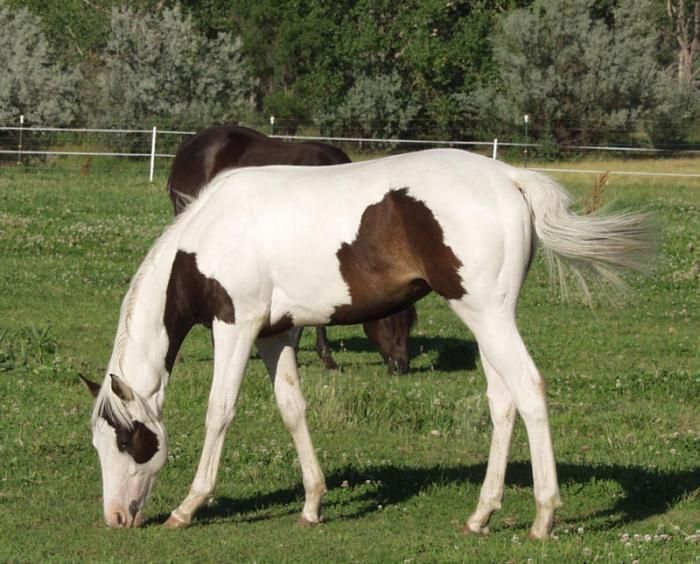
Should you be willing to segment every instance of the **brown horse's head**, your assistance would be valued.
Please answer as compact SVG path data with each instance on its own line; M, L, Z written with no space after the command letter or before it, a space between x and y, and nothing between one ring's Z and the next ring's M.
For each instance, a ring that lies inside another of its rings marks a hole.
M377 346L385 362L390 373L406 374L409 370L410 360L408 341L410 332L417 319L416 308L412 306L397 313L373 322L365 323L363 326L366 334Z

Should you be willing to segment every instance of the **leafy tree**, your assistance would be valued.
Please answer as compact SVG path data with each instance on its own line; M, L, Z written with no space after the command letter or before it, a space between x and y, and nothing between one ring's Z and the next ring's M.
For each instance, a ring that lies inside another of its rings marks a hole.
M644 126L654 144L685 143L699 134L698 35L700 0L451 0L335 0L134 0L121 9L122 0L0 0L5 31L29 19L36 30L4 33L6 70L0 81L0 118L23 111L29 118L42 120L9 99L40 99L42 117L53 107L51 122L65 124L86 113L91 123L98 126L196 128L217 121L244 120L267 125L270 114L276 116L275 130L292 133L312 124L329 133L395 137L450 138L518 137L524 131L523 114L530 114L530 135L560 143L629 142L632 130ZM82 98L86 112L75 110ZM17 62L23 57L31 57L34 63Z
M50 2L43 0L6 0L10 6L26 8L37 17L45 36L51 45L66 63L75 65L85 62L86 58L100 50L106 42L109 30L109 13L114 0L65 0Z
M0 67L4 70L0 75L0 124L18 124L20 114L24 115L29 124L51 126L68 126L76 119L78 102L77 89L79 74L75 71L68 70L57 62L54 54L46 38L42 32L38 18L25 9L13 10L0 0L0 27L4 31L0 36Z
M700 141L700 0L665 0L663 13L657 17L659 25L664 32L665 48L661 53L665 69L666 79L657 86L658 103L650 115L648 121L648 132L655 145L676 147Z
M496 82L478 91L470 100L472 112L493 128L512 135L522 130L524 114L530 114L532 130L539 135L552 135L560 143L595 143L626 140L636 121L653 106L656 87L661 77L655 54L660 35L649 17L651 0L620 0L617 5L601 11L601 4L593 0L536 0L530 8L515 10L503 18L500 29L493 39L495 60L498 76Z
M667 80L659 84L656 91L658 102L648 118L647 128L650 137L655 146L667 148L678 148L691 143L700 141L700 92L694 85L674 80Z
M334 131L344 135L379 138L395 138L405 131L417 112L417 108L406 94L401 78L396 71L389 75L370 76L360 77L349 91L344 101L334 113L320 119L325 127L329 127Z
M290 132L302 125L311 123L312 117L311 108L318 108L319 99L338 101L337 94L343 91L335 75L338 33L343 15L348 11L349 0L338 0L331 3L320 0L260 0L253 2L246 0L207 0L203 6L193 0L185 0L208 35L225 25L243 40L243 52L257 80L255 91L256 108L265 112L265 120L270 115L275 115L277 123Z
M309 111L302 101L301 97L280 91L266 96L263 103L263 115L268 118L274 117L275 121L274 132L291 135L295 135L299 129L308 119Z
M246 0L183 0L207 35L228 28L242 37L244 51L258 80L256 91L256 107L273 113L279 122L289 123L293 129L313 119L328 131L330 124L339 122L329 118L345 104L346 98L359 80L365 89L369 81L381 80L398 73L405 91L401 95L417 107L417 112L402 134L431 136L460 134L461 128L455 126L456 100L453 94L474 89L482 73L491 71L491 48L487 39L499 14L511 8L529 4L531 0L410 0L400 3L385 0L260 0L253 2Z
M400 94L414 108L410 122L397 116L393 123L404 123L406 128L398 132L401 136L424 137L444 136L457 137L465 134L463 123L457 118L460 114L458 93L470 92L477 86L479 77L492 72L491 47L487 40L499 13L517 3L511 1L459 0L408 0L400 4L389 0L358 0L347 12L338 26L332 43L331 64L319 66L323 75L315 74L309 82L321 86L311 91L313 102L310 106L319 109L320 124L330 123L327 117L340 109L357 81L399 75L404 91Z
M195 29L191 16L183 16L179 6L154 13L136 12L128 8L113 8L111 16L111 32L103 57L103 68L98 77L91 114L94 123L102 126L143 128L152 124L164 128L200 128L213 122L235 121L249 112L249 96L253 83L241 53L241 40L223 32L210 40Z

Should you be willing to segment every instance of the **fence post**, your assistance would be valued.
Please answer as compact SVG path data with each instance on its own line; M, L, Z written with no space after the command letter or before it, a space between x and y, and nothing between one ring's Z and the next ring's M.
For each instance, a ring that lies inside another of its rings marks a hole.
M498 143L498 139L496 138L494 138L493 145L492 159L497 159L497 153Z
M19 141L18 146L18 152L17 165L21 165L22 155L22 147L23 149L22 143L24 119L23 113L20 117Z
M157 131L155 125L152 130L151 154L150 161L150 167L149 182L153 182L154 172L155 153L156 145L156 141Z

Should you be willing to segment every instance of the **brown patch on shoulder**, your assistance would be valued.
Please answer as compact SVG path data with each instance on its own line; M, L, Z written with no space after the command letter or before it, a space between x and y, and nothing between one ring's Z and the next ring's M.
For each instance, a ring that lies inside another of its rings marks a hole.
M343 278L348 285L351 297L351 304L338 307L330 319L332 323L344 324L380 318L400 310L423 297L432 290L449 299L460 299L465 293L459 274L462 264L449 246L445 244L443 230L431 211L425 203L410 196L405 188L389 191L381 201L368 207L363 213L357 236L352 243L344 243L337 253Z
M196 263L196 254L178 251L173 262L166 297L166 321L169 317L169 310L176 309L181 313L187 311L195 322L210 325L215 318L228 323L235 323L235 311L233 303L228 293L216 279L205 277L199 270Z
M169 348L166 358L166 368L170 371L181 342L194 324L200 323L210 327L214 318L230 324L235 323L235 307L228 293L218 281L204 276L197 267L195 254L182 251L178 251L173 262L169 281L167 286L164 322L169 339Z

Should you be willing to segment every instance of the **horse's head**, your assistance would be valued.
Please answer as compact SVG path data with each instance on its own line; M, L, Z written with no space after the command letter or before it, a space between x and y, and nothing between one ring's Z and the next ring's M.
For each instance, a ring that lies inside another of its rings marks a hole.
M96 399L92 420L93 444L98 452L102 470L104 513L106 524L111 527L139 527L142 522L142 509L161 469L167 460L168 446L167 436L163 424L146 402L119 377L110 374L102 386L83 379Z
M365 334L375 343L387 366L389 373L405 374L409 371L410 363L410 353L408 345L409 334L417 319L416 308L412 306L399 312L372 322L364 323Z

